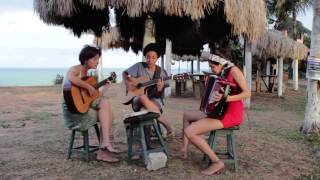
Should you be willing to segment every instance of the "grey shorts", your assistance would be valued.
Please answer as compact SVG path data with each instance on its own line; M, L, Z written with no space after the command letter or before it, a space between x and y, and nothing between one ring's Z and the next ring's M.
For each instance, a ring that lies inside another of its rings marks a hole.
M132 108L134 112L140 111L143 106L141 102L140 101L138 96L135 96L133 99L132 104ZM163 104L161 100L162 99L156 98L152 98L151 101L152 101L156 104L160 111L162 110L164 105Z
M99 97L92 102L90 106L90 108L94 109L95 110L99 110L100 108L100 104L101 100L106 99L108 99L106 97L102 96Z
M67 108L67 107L65 103L62 103L62 111L64 122L65 127L69 129L75 130L79 130L81 131L86 130L90 127L96 124L97 124L98 118L96 110L90 108L89 111L83 114L71 113Z

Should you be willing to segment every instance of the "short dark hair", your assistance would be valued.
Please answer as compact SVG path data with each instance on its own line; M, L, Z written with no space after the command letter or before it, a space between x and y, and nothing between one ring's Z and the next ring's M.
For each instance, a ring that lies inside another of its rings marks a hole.
M84 65L86 61L87 61L91 58L95 57L98 53L99 56L101 56L101 49L93 46L87 45L85 45L82 49L79 54L79 60L82 66L83 65Z
M157 53L158 59L161 55L161 49L159 45L155 43L149 43L143 50L143 55L144 57L147 53L147 52L151 51L155 51Z

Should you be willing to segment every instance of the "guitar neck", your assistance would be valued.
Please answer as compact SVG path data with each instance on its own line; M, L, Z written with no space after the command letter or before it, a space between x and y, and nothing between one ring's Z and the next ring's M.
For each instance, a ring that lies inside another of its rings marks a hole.
M107 83L113 79L109 78L111 77L107 78L100 82L95 85L94 88L98 89L99 88Z
M154 79L144 83L142 83L142 86L150 86L156 84L157 82L160 78L156 79ZM167 77L163 78L163 80L168 80L172 78L170 77Z

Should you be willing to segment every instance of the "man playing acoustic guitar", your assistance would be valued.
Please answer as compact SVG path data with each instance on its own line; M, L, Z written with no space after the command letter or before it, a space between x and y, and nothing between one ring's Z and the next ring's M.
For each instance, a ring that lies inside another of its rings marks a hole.
M174 138L174 130L169 123L165 118L160 112L164 105L163 99L164 97L164 88L169 86L169 81L164 81L163 78L167 79L167 73L162 69L156 65L156 63L161 53L160 49L158 45L154 43L150 43L145 47L143 51L143 55L145 56L146 62L139 62L130 67L123 72L123 78L125 81L128 93L129 94L133 94L131 101L133 110L138 111L143 107L149 111L156 112L161 114L158 119L160 123L164 125L167 131L167 138ZM144 88L141 88L142 92L140 94L136 85L139 83L143 84L151 80L155 80L156 82L155 84L148 87L145 93L143 92Z
M96 69L99 62L99 59L101 55L101 49L91 46L85 45L80 52L79 57L80 64L73 66L68 70L67 75L64 79L63 85L71 84L75 86L81 87L82 89L86 89L90 96L92 96L97 93L98 90L80 78L87 76L88 69ZM90 107L97 111L100 124L101 133L100 144L100 148L97 154L97 159L108 162L117 162L120 160L114 157L113 154L119 152L113 148L110 138L111 128L113 119L110 105L108 101L105 97L101 96L95 100L91 103ZM106 84L102 90L104 91L107 89Z

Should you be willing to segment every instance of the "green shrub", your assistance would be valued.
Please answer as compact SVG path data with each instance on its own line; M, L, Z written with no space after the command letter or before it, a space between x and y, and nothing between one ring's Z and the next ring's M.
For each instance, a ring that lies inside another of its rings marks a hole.
M60 74L57 74L54 80L54 85L62 84L64 76Z

